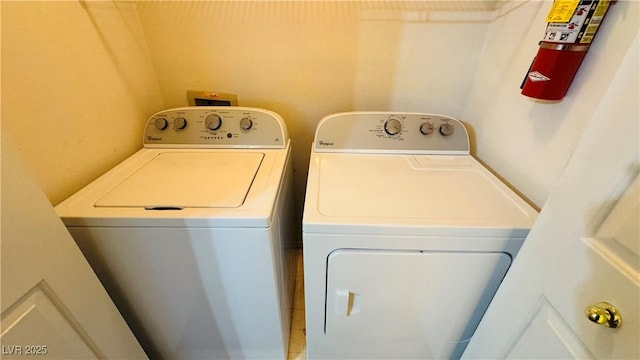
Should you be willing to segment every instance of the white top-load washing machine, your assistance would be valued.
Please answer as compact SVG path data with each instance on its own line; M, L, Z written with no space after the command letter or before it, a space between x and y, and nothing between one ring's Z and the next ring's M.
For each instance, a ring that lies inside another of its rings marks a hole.
M311 154L303 218L303 239L307 349L308 359L401 359L456 358L460 356L536 218L537 212L500 181L470 155L468 135L463 123L445 116L417 113L355 112L329 115L318 124Z
M191 107L166 110L151 116L144 130L145 147L55 208L149 356L155 359L285 359L287 355L295 262L295 241L292 190L292 164L289 139L284 121L278 114L261 109L237 107Z

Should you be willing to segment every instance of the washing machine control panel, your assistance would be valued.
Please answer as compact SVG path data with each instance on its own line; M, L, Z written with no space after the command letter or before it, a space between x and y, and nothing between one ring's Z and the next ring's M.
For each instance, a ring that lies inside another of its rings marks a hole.
M390 152L422 154L426 153L439 154L469 154L469 139L467 131L463 123L458 120L446 116L424 113L361 112L348 112L335 114L327 116L321 120L316 130L314 145L314 152Z
M145 147L161 147L232 148L285 148L289 140L284 120L276 113L262 109L243 107L213 106L197 106L171 109L159 112L150 117L145 127L143 143Z

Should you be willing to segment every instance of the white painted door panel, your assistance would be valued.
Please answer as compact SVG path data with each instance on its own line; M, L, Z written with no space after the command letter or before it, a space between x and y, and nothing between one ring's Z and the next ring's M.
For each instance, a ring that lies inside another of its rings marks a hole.
M2 233L1 296L0 303L2 311L1 336L3 359L22 359L26 358L51 359L147 359L142 349L50 204L36 184L23 169L18 158L7 146L4 138L2 144Z
M640 226L639 209L640 195L638 175L640 171L640 123L638 73L638 36L606 92L599 108L593 115L567 167L543 208L520 252L464 354L463 358L521 358L540 359L561 358L640 359ZM611 328L591 322L585 315L585 307L605 301L616 307L623 319L621 328ZM637 17L637 11L628 14Z
M563 318L553 307L546 298L541 298L537 306L531 322L527 325L527 329L522 333L506 354L505 358L518 359L569 359L573 358L582 359L591 359L593 357Z

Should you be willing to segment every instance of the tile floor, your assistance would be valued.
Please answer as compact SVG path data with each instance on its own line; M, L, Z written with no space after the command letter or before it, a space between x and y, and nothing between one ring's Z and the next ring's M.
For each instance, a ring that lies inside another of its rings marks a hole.
M300 249L296 255L297 269L296 268L295 286L293 310L288 358L290 360L306 360L306 349L305 326L305 311L304 290L303 263L302 250Z

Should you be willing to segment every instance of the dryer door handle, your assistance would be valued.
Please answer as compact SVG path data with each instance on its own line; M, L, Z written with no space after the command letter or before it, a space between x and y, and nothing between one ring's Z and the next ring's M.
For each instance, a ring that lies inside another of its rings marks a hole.
M334 315L338 317L344 317L356 314L360 311L360 295L352 292L347 289L338 289L335 291L334 302Z

